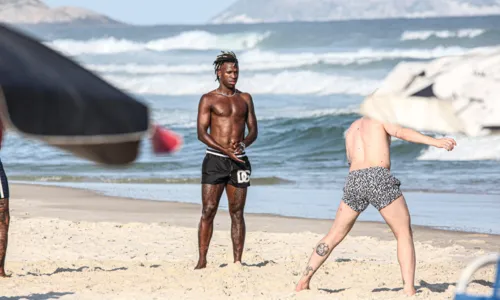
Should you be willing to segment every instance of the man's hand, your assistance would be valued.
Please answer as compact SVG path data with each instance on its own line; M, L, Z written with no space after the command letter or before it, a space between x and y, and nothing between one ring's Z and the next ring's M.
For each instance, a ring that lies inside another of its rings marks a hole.
M233 149L233 153L236 155L243 153L244 149L239 142L232 140L230 142L230 148Z
M244 163L246 162L237 157L237 154L235 154L235 149L231 146L228 148L224 149L224 154L225 154L230 158L235 161L242 163Z
M457 145L456 141L452 138L445 138L447 137L443 138L436 139L436 141L434 144L435 147L439 148L443 148L449 151L453 150L456 145Z

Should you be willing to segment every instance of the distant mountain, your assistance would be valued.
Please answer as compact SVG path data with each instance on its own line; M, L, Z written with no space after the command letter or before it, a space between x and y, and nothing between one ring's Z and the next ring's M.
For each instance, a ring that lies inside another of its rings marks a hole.
M76 7L63 7L52 9L39 0L0 0L0 22L19 24L30 24L53 23L71 23L75 22L82 23L119 23L119 22L108 17L89 10Z
M211 23L247 23L270 22L313 21L345 20L354 19L414 18L446 16L467 16L500 14L500 0L239 0L209 21Z

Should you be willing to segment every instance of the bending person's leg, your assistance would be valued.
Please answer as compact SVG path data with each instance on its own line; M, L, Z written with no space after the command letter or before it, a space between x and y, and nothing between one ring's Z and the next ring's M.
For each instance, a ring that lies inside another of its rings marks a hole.
M296 287L296 291L300 291L305 289L309 289L309 284L312 277L319 268L326 260L335 247L342 241L352 228L360 212L355 211L342 201L337 211L334 222L329 232L324 238L320 240L312 254L307 266L303 273L302 277L299 281Z
M415 269L416 263L416 258L412 232L411 225L411 220L408 208L404 196L400 196L390 204L379 211L391 229L397 241L397 253L404 285L404 292L409 295L414 295L416 292L414 286Z

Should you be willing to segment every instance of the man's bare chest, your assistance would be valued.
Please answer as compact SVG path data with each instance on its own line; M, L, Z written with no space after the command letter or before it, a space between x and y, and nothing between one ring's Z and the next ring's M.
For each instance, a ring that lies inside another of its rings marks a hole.
M242 99L238 97L233 99L227 98L229 99L222 99L215 102L212 106L212 114L222 117L243 117L247 115L248 108L246 102Z

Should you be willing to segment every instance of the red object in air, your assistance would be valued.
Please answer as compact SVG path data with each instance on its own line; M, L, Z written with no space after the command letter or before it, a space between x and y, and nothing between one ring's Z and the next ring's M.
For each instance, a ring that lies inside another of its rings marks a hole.
M183 144L183 140L181 136L172 131L157 125L153 125L152 143L154 152L158 154L159 153L171 153L175 152L179 150Z

